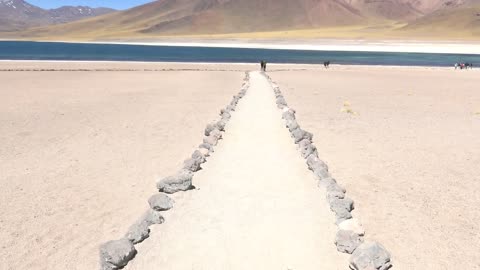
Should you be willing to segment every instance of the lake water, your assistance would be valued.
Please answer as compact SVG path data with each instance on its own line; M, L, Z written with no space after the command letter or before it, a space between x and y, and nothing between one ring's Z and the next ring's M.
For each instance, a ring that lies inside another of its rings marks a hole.
M355 52L333 51L287 50L232 48L189 47L159 46L125 45L113 44L92 44L70 43L42 42L0 41L0 60L71 60L94 61L131 61L166 62L209 62L256 63L263 59L270 63L295 63L320 64L326 61L330 61L334 64L375 65L424 66L451 66L457 62L470 62L477 66L480 62L480 55L456 54L406 53L382 52Z

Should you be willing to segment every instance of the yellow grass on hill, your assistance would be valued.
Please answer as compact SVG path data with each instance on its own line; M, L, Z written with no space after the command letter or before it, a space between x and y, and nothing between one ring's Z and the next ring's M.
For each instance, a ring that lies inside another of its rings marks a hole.
M398 30L398 34L419 37L429 38L442 36L443 37L469 39L476 39L480 38L480 5L464 8L440 10L417 20Z
M269 7L255 8L253 0L243 4L236 2L238 6L224 6L196 11L195 6L192 2L182 0L171 6L166 7L159 1L129 10L65 24L32 28L21 32L0 33L1 38L36 40L95 41L144 41L173 38L225 39L306 39L325 38L348 39L367 39L376 40L380 39L449 40L480 40L480 5L443 8L417 19L389 19L367 14L365 15L346 10L331 12L327 8L319 10L329 16L314 15L312 11L290 7Z
M480 27L469 29L458 30L453 27L446 27L426 24L412 25L400 22L384 22L382 23L359 25L305 29L277 31L233 33L221 34L184 34L180 35L168 34L144 34L134 30L113 30L99 29L92 31L65 31L58 27L31 29L27 31L6 36L8 38L19 40L54 41L80 41L84 42L93 41L118 41L145 42L163 40L200 40L205 41L212 40L237 40L241 41L256 40L260 41L265 40L279 40L288 41L321 39L376 40L435 40L439 41L444 40L457 40L461 41L476 40L480 40Z

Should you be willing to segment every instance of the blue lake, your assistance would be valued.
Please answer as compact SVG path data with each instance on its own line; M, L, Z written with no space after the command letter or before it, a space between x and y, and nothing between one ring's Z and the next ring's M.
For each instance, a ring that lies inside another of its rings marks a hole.
M94 61L134 61L169 62L200 62L223 63L227 62L238 63L256 63L263 59L270 63L295 63L320 64L326 61L330 61L334 64L375 65L420 66L452 66L457 62L470 62L477 66L480 62L480 55L468 54L449 54L415 53L369 52L317 51L303 50L283 50L261 49L233 48L186 47L164 46L153 46L106 44L92 44L70 43L43 42L5 41L0 41L0 60L71 60Z

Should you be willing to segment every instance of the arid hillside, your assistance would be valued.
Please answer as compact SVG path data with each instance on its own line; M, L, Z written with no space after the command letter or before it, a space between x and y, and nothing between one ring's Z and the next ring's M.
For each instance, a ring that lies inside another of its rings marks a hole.
M66 23L92 17L103 15L109 13L116 11L109 8L93 8L85 6L64 6L54 9L44 9L30 4L23 0L0 0L0 32L15 32L26 29L26 28Z
M123 11L63 24L36 27L8 34L0 33L0 37L10 37L30 39L113 40L138 39L146 39L164 36L204 36L249 33L256 38L265 32L292 32L312 29L319 30L320 34L314 37L387 38L408 37L410 31L421 36L424 31L427 36L445 38L461 38L464 34L468 38L480 37L478 9L480 0L429 0L425 1L415 0L160 0ZM327 28L329 33L323 34ZM287 33L282 37L288 37Z

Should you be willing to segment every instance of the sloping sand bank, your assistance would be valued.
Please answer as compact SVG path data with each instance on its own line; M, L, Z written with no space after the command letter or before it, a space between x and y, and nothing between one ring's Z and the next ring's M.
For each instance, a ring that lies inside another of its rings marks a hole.
M229 124L228 129L214 154L194 179L196 190L174 195L176 202L174 209L167 213L165 223L154 227L151 237L137 247L139 253L127 268L144 270L153 269L197 270L206 269L216 270L273 269L301 269L305 270L322 269L346 269L348 256L338 253L333 243L336 230L333 215L327 205L324 192L317 188L313 176L306 166L282 121L280 111L276 108L273 91L265 77L255 72L251 76L251 86L246 96L240 103Z

